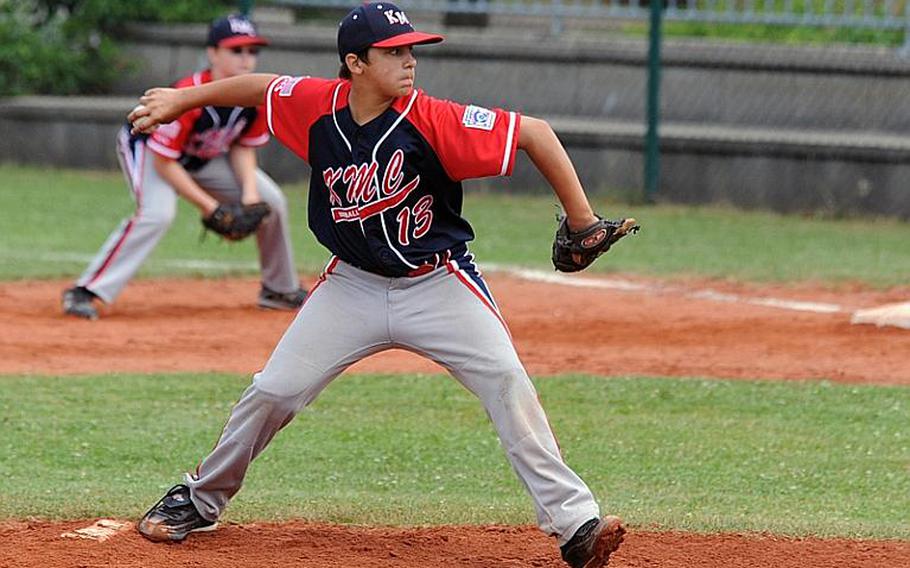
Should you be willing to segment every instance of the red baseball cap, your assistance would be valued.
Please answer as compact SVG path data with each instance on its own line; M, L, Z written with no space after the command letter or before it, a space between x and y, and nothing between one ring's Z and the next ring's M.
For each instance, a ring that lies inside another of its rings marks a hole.
M357 53L369 47L389 48L413 45L438 43L444 41L444 36L415 31L408 18L402 10L390 2L379 1L366 3L351 10L340 23L337 44L340 58L343 62L347 53Z
M268 40L258 35L255 25L246 17L239 15L231 15L216 20L210 25L207 42L207 46L214 47L232 47L256 45L263 46L269 44Z

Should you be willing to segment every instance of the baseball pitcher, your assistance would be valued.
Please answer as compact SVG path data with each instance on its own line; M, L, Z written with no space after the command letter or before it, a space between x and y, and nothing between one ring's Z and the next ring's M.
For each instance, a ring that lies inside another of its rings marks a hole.
M462 179L511 174L517 151L524 150L553 187L566 212L553 249L553 262L563 270L580 270L636 226L633 220L607 222L593 213L568 156L547 122L511 112L436 99L415 88L415 45L441 43L442 36L415 31L404 12L389 2L373 2L354 8L340 23L337 46L342 65L339 79L264 75L249 75L185 90L151 89L130 117L135 131L150 131L188 109L210 104L265 105L268 130L312 167L308 206L310 229L332 255L298 315L233 410L216 446L184 483L174 487L140 520L138 531L153 541L179 541L196 531L210 530L243 483L248 467L269 441L346 368L367 356L392 348L408 349L439 363L480 400L496 429L507 457L530 495L541 530L556 537L564 560L574 568L604 567L626 532L619 517L602 515L589 487L564 461L533 386L516 353L507 325L467 245L475 235L462 214Z

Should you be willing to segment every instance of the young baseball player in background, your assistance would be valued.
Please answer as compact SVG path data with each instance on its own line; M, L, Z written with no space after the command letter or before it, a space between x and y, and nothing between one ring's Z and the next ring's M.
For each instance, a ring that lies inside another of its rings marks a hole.
M183 484L174 487L140 520L138 531L153 541L181 541L191 532L210 530L241 486L251 461L266 447L274 435L350 365L370 355L391 348L407 349L436 361L479 398L494 425L509 461L531 496L541 530L557 537L563 559L574 568L601 567L619 546L625 531L619 517L603 516L588 486L566 465L533 386L516 353L508 329L466 245L474 237L471 227L461 216L463 179L511 174L517 149L523 149L550 183L563 206L573 233L598 223L567 154L547 122L509 112L435 99L414 88L416 60L411 46L441 42L443 37L414 31L405 14L391 3L379 2L356 7L342 20L337 37L342 67L338 80L256 74L186 90L150 89L130 118L136 131L149 131L188 109L208 104L265 104L269 131L313 167L309 195L309 224L318 239L333 255L298 315L232 411L217 445Z
M175 216L178 195L193 204L204 218L210 217L221 203L266 203L271 211L256 230L262 277L258 305L264 308L292 310L300 307L305 296L295 271L289 230L286 198L270 177L257 167L256 148L265 144L270 138L263 109L256 103L245 106L221 105L190 109L149 136L144 134L131 135L128 124L120 131L117 142L118 158L136 204L135 212L112 233L73 287L63 293L63 310L67 315L96 320L99 315L93 301L97 298L108 304L113 302L168 230ZM230 16L213 21L208 33L207 52L210 68L177 81L175 87L183 88L250 73L255 69L259 47L268 44L247 18Z

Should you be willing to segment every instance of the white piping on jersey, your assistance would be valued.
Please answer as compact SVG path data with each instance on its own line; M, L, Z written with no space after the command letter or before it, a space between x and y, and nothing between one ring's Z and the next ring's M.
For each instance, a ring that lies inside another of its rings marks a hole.
M226 124L224 128L230 130L244 109L244 107L234 107L229 116ZM221 124L220 116L212 105L204 107L206 111L211 117L213 121L213 128L220 128Z
M375 161L379 148L384 141L405 117L410 111L419 92L415 89L412 93L412 95L403 113L399 115L399 116L392 125L379 140L374 147L372 155L372 160ZM377 189L378 187L378 177L377 180Z
M380 138L374 146L371 158L373 162L376 162L376 158L379 148L384 141L400 123L410 111L417 96L417 90L414 90L410 99L403 113L399 116L385 133ZM418 266L409 262L395 247L392 243L387 229L384 214L380 213L380 218L385 240L390 248L400 260L404 264L413 269L419 268ZM339 134L345 143L348 149L352 152L352 148L350 143L344 134L338 123L336 109L337 98L341 87L344 83L338 83L333 94L332 109L332 115L334 124ZM378 178L378 173L374 173L372 181L375 185L377 196L376 202L380 200L382 196ZM365 235L363 225L363 219L359 219L361 230Z
M502 166L499 176L504 176L508 170L508 167L512 150L512 144L514 133L516 117L514 112L510 111L509 114L509 124Z
M181 152L165 146L159 143L152 138L147 138L147 146L154 151L159 154L166 157L174 159L179 159L181 156Z
M231 130L239 118L241 113L245 110L245 107L235 107L231 114L228 120L228 123L225 128L228 130Z
M194 87L195 86L199 86L201 83L201 72L198 72L194 73L192 79Z
M274 130L272 119L272 94L276 85L284 79L290 79L290 76L285 75L277 78L269 85L266 95L266 111L267 125L269 130L273 135L277 136Z
M141 212L142 196L142 181L145 157L145 145L141 140L137 140L135 146L135 153L132 152L129 143L130 137L126 129L122 129L118 138L118 151L123 160L123 164L125 167L124 175L137 206L136 216Z
M253 147L260 146L268 142L269 138L269 133L264 133L259 136L254 138L242 139L238 143L244 146Z
M410 111L417 97L418 91L414 89L411 97L403 113L402 112L392 125L374 146L372 154L372 162L376 162L378 152L379 148L384 141L401 122ZM418 266L409 262L395 247L392 243L387 228L384 211L379 214L385 238L388 245L404 264L413 269L419 268ZM374 173L373 180L376 186L377 198L377 203L382 197L378 177L378 173Z
M131 152L129 146L129 135L125 129L121 129L118 135L118 154L122 157L125 171L123 172L127 179L127 181L130 186L131 191L135 191L136 175L136 170L134 157Z
M220 125L220 119L219 115L215 112L214 108L210 106L206 106L205 109L208 114L212 117L213 123L213 128L218 128Z
M353 158L352 148L350 143L344 134L338 123L336 113L336 108L338 95L343 84L343 82L339 82L333 93L332 102L332 115L334 126L341 137L352 156L352 162ZM365 238L365 232L362 219L359 219L359 225Z
M333 94L332 107L332 116L335 127L345 144L349 151L352 152L352 148L350 143L345 136L338 123L336 113L336 107L337 99L340 89L344 82L339 82L339 84L337 85Z
M145 144L141 141L137 141L136 146L136 152L134 158L136 162L136 179L137 183L134 187L134 191L137 203L137 216L142 213L143 187L144 172L146 165Z

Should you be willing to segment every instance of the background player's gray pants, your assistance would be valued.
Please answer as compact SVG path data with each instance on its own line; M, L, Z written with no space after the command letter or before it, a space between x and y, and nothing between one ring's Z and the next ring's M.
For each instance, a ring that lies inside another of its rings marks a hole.
M153 165L153 153L138 141L135 153L127 152L122 143L118 155L136 203L135 213L124 221L108 238L76 283L87 288L107 303L113 302L166 233L175 217L178 197L174 189L158 175ZM257 170L257 188L261 199L271 206L272 212L256 233L260 261L262 284L275 291L283 293L296 291L300 285L293 263L286 198L276 184L262 170ZM204 190L221 202L239 202L243 193L227 157L222 155L191 175Z
M195 475L186 475L193 501L203 516L214 521L240 488L250 462L264 449L274 435L348 366L373 353L395 347L411 350L440 363L481 400L497 431L510 462L533 499L540 528L547 533L559 536L562 545L584 522L600 514L589 488L564 462L534 388L516 354L511 339L497 311L464 271L455 270L454 263L417 278L385 278L333 260L268 360L234 408L216 447L201 463Z

